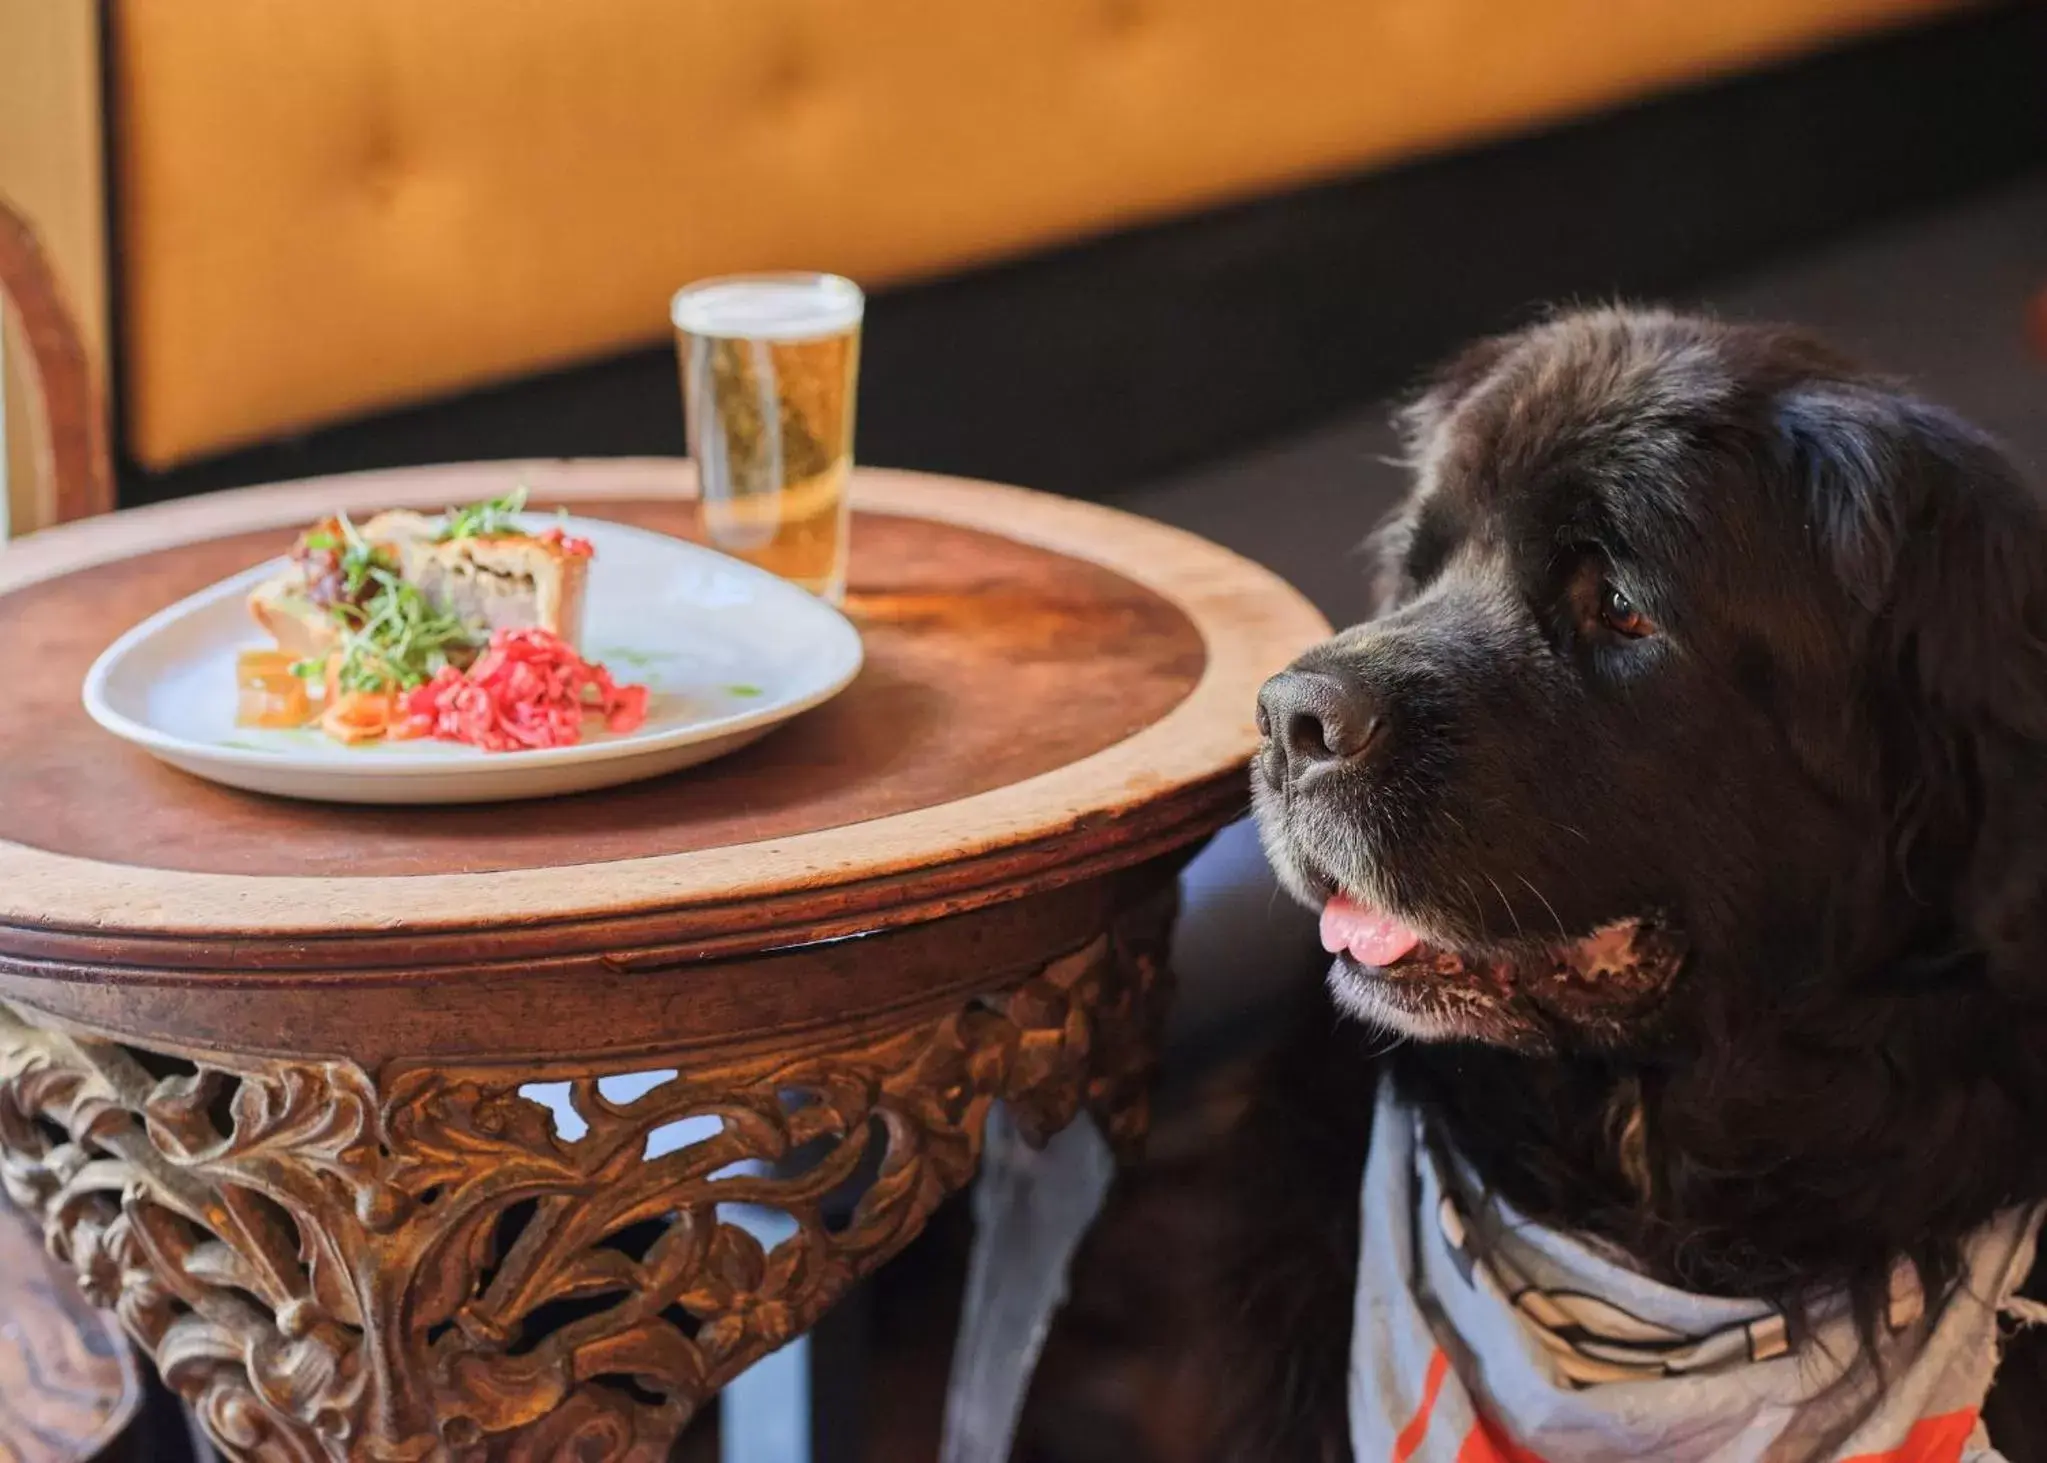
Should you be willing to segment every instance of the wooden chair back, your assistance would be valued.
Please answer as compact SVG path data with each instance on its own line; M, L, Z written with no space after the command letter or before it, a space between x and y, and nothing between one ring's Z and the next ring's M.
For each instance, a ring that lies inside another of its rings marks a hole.
M42 507L19 531L112 511L115 499L104 405L74 313L66 302L46 254L31 224L5 197L0 197L0 303L5 305L5 335L18 347L13 358L25 366L29 420L9 420L4 428L10 439L24 432L34 448L27 460L34 464L35 492L26 495L9 485L8 500Z

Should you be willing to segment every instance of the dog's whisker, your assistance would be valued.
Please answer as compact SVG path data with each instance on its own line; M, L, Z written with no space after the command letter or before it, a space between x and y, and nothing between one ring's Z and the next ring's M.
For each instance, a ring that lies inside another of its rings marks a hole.
M1517 938L1525 938L1525 932L1522 927L1517 914L1500 884L1489 874L1485 874L1486 881L1491 885L1514 926Z
M1558 929L1560 939L1568 943L1571 937L1554 906L1531 881L1524 876L1516 874L1517 879L1534 894L1549 912Z
M1482 927L1484 915L1482 899L1477 894L1469 880L1460 875L1456 878L1470 906L1472 916L1476 924Z
M1566 832L1571 833L1589 846L1591 842L1590 837L1581 829L1569 824L1553 819L1547 819L1552 825Z
M1407 1043L1410 1039L1406 1034L1391 1026L1380 1028L1385 1039L1384 1044L1368 1048L1366 1055L1371 1059L1383 1058Z

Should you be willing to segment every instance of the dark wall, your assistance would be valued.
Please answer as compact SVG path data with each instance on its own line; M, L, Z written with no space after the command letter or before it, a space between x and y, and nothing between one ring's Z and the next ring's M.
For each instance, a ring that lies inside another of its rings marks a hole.
M2001 6L1669 97L1544 134L1092 241L1003 267L883 296L870 305L858 449L865 461L956 472L1093 496L1284 433L1380 396L1461 338L1523 318L1545 300L1605 295L1654 296L2047 164L2047 9ZM152 476L123 460L121 494L131 504L200 490L339 470L461 458L681 453L683 444L673 356L663 348L300 437Z

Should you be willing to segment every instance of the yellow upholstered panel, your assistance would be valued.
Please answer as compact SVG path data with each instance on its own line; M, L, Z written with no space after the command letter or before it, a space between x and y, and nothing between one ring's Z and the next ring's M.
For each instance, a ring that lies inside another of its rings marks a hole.
M114 9L127 424L135 455L155 466L291 428L659 338L671 288L694 276L736 269L815 266L881 284L1544 120L1912 14L1950 7L1954 0L119 0Z

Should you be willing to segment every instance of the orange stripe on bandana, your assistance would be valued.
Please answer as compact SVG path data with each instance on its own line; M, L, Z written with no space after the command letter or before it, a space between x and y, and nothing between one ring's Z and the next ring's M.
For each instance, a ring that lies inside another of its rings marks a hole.
M1448 1370L1447 1354L1439 1347L1434 1350L1425 1375L1423 1394L1414 1414L1396 1437L1391 1463L1408 1463L1424 1441L1430 1419Z
M1972 1407L1920 1420L1909 1431L1904 1441L1896 1448L1885 1452L1860 1455L1843 1463L1958 1463L1974 1430L1979 1413Z
M1476 1424L1464 1440L1455 1463L1546 1463L1541 1456L1517 1443L1496 1424L1480 1414Z
M1916 1422L1899 1447L1885 1452L1859 1455L1843 1463L1959 1463L1974 1429L1978 1415L1975 1409L1965 1409ZM1546 1463L1539 1455L1517 1443L1496 1424L1482 1415L1460 1448L1455 1463ZM1412 1452L1411 1447L1397 1456L1403 1460ZM1412 1441L1419 1444L1419 1434Z

